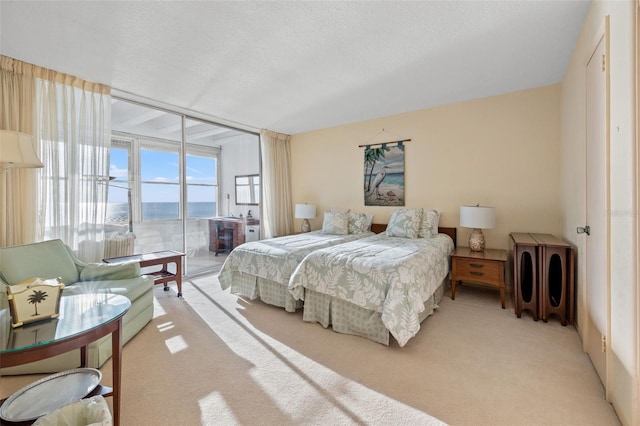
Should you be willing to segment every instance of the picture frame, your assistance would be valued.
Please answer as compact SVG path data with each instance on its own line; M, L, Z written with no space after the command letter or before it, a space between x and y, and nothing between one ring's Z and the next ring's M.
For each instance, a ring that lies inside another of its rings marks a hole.
M364 152L364 189L363 193L365 206L405 206L405 174L404 163L405 155L403 141L392 143L384 143L375 148L367 145Z
M239 175L235 176L235 200L236 205L259 205L260 199L260 174L248 174L246 175Z

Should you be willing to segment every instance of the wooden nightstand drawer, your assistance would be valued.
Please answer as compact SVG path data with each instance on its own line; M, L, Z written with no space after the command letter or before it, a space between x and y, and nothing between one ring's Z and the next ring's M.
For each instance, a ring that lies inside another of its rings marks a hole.
M455 273L460 280L473 280L475 279L483 281L487 280L494 281L502 281L503 277L504 266L502 263L488 262L484 260L464 259L458 259L455 260L457 272Z
M475 252L466 247L457 247L451 255L452 262L451 281L451 298L455 301L456 284L462 281L469 281L489 285L498 288L500 291L501 304L503 309L505 308L505 274L504 270L507 258L507 254L505 250L497 250L487 249L481 252Z

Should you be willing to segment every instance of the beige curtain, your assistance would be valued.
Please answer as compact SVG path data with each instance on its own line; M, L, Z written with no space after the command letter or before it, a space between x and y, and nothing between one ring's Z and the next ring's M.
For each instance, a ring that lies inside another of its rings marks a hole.
M2 70L10 72L14 79L29 81L31 90L23 96L28 100L31 113L29 123L37 144L37 152L45 167L39 173L40 177L28 192L31 199L35 198L34 207L27 212L23 202L21 214L23 218L32 212L34 216L28 219L32 240L59 238L75 250L84 261L98 261L102 258L104 226L107 192L110 139L110 88L104 85L88 82L69 75L22 62L2 56ZM5 107L3 94L3 110L19 111L20 121L24 121L22 110Z
M260 134L262 165L262 189L261 200L262 204L261 221L263 234L265 238L287 235L293 233L293 208L291 191L290 136L273 132L263 129Z
M37 180L40 170L29 169L9 169L4 172L0 172L0 224L0 246L20 245L36 241L36 196ZM0 56L0 129L11 130L33 135L35 131L34 122L35 109L34 98L34 77L29 73L23 73L25 67L23 63L4 56Z

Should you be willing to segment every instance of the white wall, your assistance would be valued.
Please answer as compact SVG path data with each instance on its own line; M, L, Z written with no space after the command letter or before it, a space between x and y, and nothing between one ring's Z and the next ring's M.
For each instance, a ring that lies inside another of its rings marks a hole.
M247 133L233 138L229 141L224 143L221 148L220 172L221 186L220 184L221 198L221 204L219 210L219 214L226 216L233 214L235 217L241 215L246 216L249 209L254 218L259 219L260 215L258 206L236 205L235 198L235 176L239 175L256 174L260 174L259 145L259 136L254 134Z
M604 26L605 16L610 16L610 207L610 216L611 306L610 335L606 337L609 345L608 380L608 395L623 424L640 424L638 413L638 362L639 354L638 331L638 298L636 262L638 233L635 225L637 218L635 186L636 181L635 96L635 9L633 0L594 1L591 5L583 28L562 84L562 190L563 234L579 248L577 283L579 325L584 321L585 313L585 235L576 235L575 228L585 224L586 157L585 134L585 66Z

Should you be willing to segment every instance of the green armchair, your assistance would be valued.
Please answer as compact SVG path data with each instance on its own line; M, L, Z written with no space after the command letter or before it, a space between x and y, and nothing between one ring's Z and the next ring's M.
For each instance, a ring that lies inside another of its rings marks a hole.
M16 284L31 278L42 278L46 279L60 277L65 285L62 296L74 294L107 292L127 296L131 302L131 307L123 319L123 345L135 336L153 317L153 276L141 275L139 263L116 264L86 263L80 260L66 244L56 239L25 245L0 248L0 309L9 309L7 297L7 286ZM0 369L0 375L51 373L76 368L80 365L79 349L52 358L20 366ZM90 344L88 348L89 367L99 368L111 357L111 336L107 336Z

